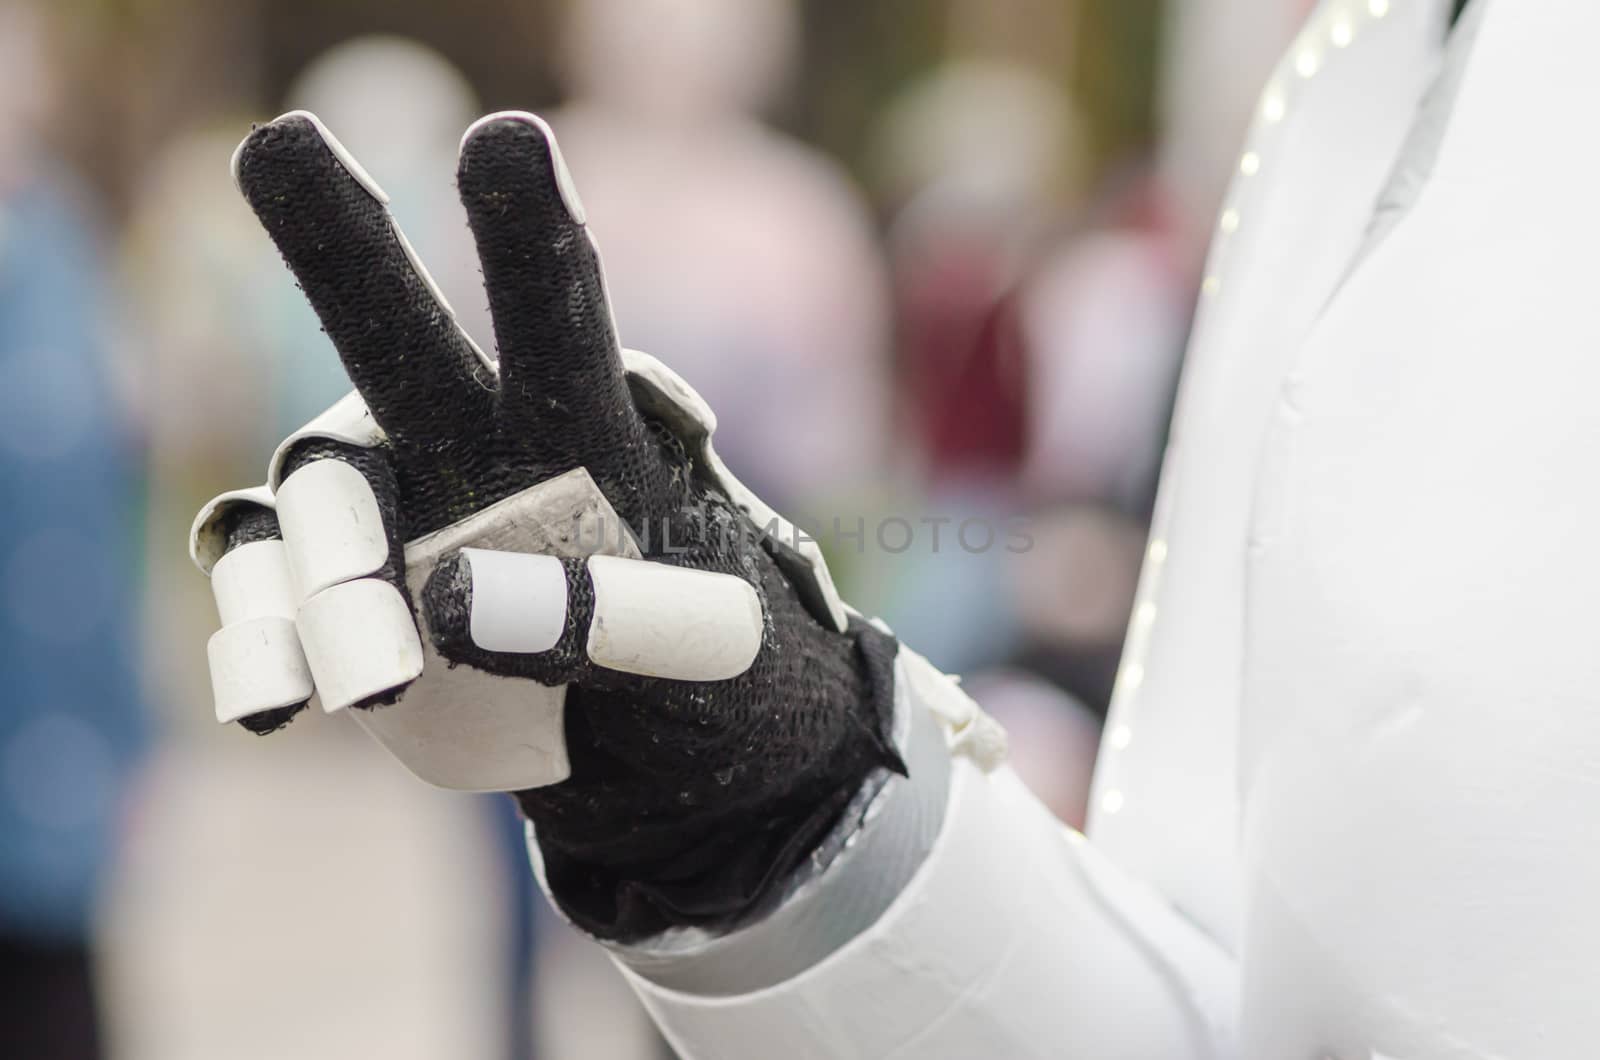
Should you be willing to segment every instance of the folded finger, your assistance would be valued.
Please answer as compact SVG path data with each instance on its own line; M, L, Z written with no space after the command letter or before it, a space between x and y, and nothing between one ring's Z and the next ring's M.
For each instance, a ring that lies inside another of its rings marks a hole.
M235 503L219 517L223 551L209 572L222 627L208 640L207 653L217 721L235 722L262 735L282 727L304 708L314 691L313 680L295 628L295 606L287 557L276 515L271 508L259 504Z

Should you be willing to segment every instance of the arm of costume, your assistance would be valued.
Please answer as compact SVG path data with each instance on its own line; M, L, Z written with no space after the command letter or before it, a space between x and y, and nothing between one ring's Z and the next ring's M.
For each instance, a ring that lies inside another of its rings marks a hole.
M1220 1059L1231 1056L1237 977L1232 958L1143 884L1123 874L1078 833L1060 824L1003 763L1004 735L949 678L904 647L895 663L897 722L911 778L893 778L873 799L863 823L817 856L828 864L791 887L781 905L762 920L726 935L679 930L638 944L608 948L668 1040L687 1058L961 1056Z

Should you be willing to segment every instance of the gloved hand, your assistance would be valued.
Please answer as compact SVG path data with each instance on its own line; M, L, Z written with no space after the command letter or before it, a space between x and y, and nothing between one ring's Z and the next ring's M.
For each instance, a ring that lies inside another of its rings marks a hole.
M224 627L208 644L219 718L265 734L285 724L315 696L327 712L346 709L425 780L467 790L512 790L536 829L550 889L577 924L598 936L631 940L674 925L726 926L755 914L873 777L904 770L891 738L893 639L843 610L816 548L787 529L726 471L709 445L714 419L689 387L653 359L618 348L596 251L550 130L531 114L492 115L471 127L462 144L457 182L481 260L500 355L495 365L467 338L389 217L381 191L312 115L292 113L254 130L234 156L235 177L335 344L358 391L286 441L272 461L268 486L222 495L197 518L192 550L212 578Z

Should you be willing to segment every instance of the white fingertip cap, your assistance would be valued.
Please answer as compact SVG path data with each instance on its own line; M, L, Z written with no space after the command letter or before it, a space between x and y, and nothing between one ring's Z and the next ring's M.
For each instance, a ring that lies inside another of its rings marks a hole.
M305 702L314 692L313 681L292 620L276 616L260 616L229 624L214 634L206 645L217 721L227 723L258 712Z
M380 569L388 558L389 547L376 497L362 472L338 459L321 459L292 472L277 491L277 512L297 600L304 602L331 586L370 575Z
M211 572L211 583L221 623L225 627L254 618L270 616L294 621L296 608L285 546L281 540L264 540L244 544L229 551L218 560Z
M475 549L462 549L472 576L472 598L469 622L471 640L486 651L528 653L546 652L556 646L566 626L568 585L561 561L553 556Z
M384 581L369 578L339 584L320 592L300 606L297 622L299 636L325 712L331 713L413 681L423 670L422 646L410 610L397 588Z
M624 672L676 680L713 681L729 679L743 673L753 662L762 644L763 618L759 597L750 583L731 575L608 556L592 556L587 562L595 593L594 611L587 642L587 653L594 664Z

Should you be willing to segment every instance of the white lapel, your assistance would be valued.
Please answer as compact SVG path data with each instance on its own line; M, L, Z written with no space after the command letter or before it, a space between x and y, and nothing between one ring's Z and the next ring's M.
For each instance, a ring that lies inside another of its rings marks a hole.
M1237 919L1238 730L1246 540L1261 438L1289 359L1358 248L1378 194L1410 126L1414 106L1436 69L1448 0L1340 0L1321 4L1275 72L1263 95L1218 225L1187 360L1125 660L1096 775L1089 827L1097 843L1228 945L1235 939Z

